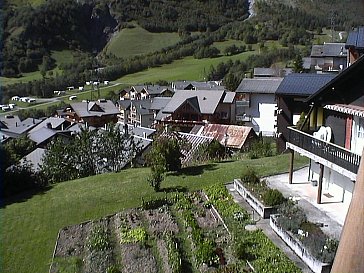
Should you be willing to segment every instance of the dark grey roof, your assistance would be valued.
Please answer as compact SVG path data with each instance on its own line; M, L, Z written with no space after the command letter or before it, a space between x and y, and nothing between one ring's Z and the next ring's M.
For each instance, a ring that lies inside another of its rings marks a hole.
M236 92L247 93L259 93L274 94L281 83L283 79L284 78L254 78L252 79L248 78L244 78L241 82L236 90Z
M153 97L150 108L152 110L160 110L164 108L169 102L171 99L171 97L155 97L154 99Z
M51 129L55 129L59 127L63 124L66 126L69 126L70 122L65 119L66 118L56 117L49 117L30 130L30 134L31 133L40 129L44 127L47 127L48 124L51 125ZM64 128L62 129L67 129L65 128Z
M135 126L128 124L128 132L133 135L145 138L150 138L156 131L155 129L144 127L139 126ZM121 126L120 128L122 128Z
M164 111L159 111L155 117L156 122L157 121L160 121L165 119L170 116L170 114L164 113L162 112Z
M29 118L19 123L17 122L16 122L7 128L0 129L13 137L17 137L20 135L24 134L30 130L42 121L39 119Z
M161 94L166 91L169 90L168 87L164 86L154 85L148 85L147 88L147 92L152 95L157 95Z
M51 138L58 133L56 132L58 131L44 127L41 128L35 131L30 132L28 136L28 137L38 145Z
M197 101L201 114L213 114L217 107L225 92L226 91L214 90L178 90L173 96L170 101L163 110L163 113L174 113L185 101L189 100L192 104ZM190 100L195 97L196 99Z
M230 103L230 104L234 102L235 97L236 93L234 92L227 91L226 93L225 91L225 97L224 95L223 103Z
M311 65L311 57L304 57L303 59L302 57L303 63L303 65L302 65L304 69L310 69ZM286 75L289 74L288 72Z
M213 81L200 82L196 81L177 81L172 83L172 87L176 90L184 90L189 86L196 90L224 90L225 88L225 86L221 85L221 82Z
M13 127L20 124L21 122L19 116L15 115L7 115L3 116L4 115L0 116L0 121L4 123L8 128Z
M147 99L143 99L145 100L131 100L131 107L135 107L137 113L141 115L146 114L150 114L151 112L150 108L151 104L151 100Z
M76 133L80 133L81 131L81 129L85 129L87 128L91 130L94 130L98 128L91 126L81 123L76 123L67 128L67 132L68 131Z
M25 164L25 162L30 163L32 166L32 170L36 172L40 170L40 167L43 163L43 158L46 150L42 148L38 148L36 149L21 159L20 162L21 164Z
M261 77L272 77L276 75L276 73L274 69L272 68L254 68L254 73L253 71L254 76Z
M350 32L349 33L345 46L345 48L352 48L352 47L357 49L362 50L364 49L364 27L362 26L359 27Z
M311 57L341 57L346 58L347 54L347 52L345 49L345 44L343 43L326 43L322 45L313 45L312 48L311 53Z
M276 94L281 95L293 95L307 97L313 94L326 84L336 76L336 74L324 74L302 73L293 73L286 76L281 83L277 89Z
M117 103L120 108L124 110L126 110L130 109L131 103L131 101L129 100L119 100Z
M71 103L70 105L72 109L76 112L79 117L103 116L106 115L115 115L120 113L118 109L111 100L101 100L103 101L89 102L81 102ZM101 109L96 109L99 107Z

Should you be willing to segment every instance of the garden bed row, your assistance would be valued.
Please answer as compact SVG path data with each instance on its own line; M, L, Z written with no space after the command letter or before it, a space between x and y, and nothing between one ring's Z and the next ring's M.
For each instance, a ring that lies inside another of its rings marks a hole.
M162 199L145 201L140 208L125 211L94 221L85 222L79 225L66 227L60 230L54 253L54 258L50 269L50 273L71 272L104 272L109 273L138 272L250 272L254 268L255 272L301 272L260 230L251 232L244 229L245 225L250 223L249 216L240 206L234 203L229 193L223 185L217 185L206 189L202 192L171 194Z

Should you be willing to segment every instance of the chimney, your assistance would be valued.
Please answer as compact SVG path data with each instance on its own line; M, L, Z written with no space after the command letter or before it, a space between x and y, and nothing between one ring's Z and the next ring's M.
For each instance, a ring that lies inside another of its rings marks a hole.
M50 129L52 129L52 125L49 121L47 124L46 122L46 127Z

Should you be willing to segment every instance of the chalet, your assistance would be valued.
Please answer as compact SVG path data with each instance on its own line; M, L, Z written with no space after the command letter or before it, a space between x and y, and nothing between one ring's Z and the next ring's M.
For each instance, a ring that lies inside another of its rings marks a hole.
M364 54L364 26L360 26L362 27L355 28L353 31L349 32L349 34L347 40L345 44L345 47L348 51L348 65L353 64L358 58Z
M293 150L310 159L310 169L308 175L312 181L317 181L318 185L317 192L317 203L321 203L322 194L329 194L335 202L338 200L347 204L351 202L350 201L357 175L359 164L364 145L364 77L364 55L341 73L320 88L304 101L306 104L311 106L304 122L300 128L289 127L286 146L291 151L293 160ZM290 174L290 182L292 182L292 165L291 163Z
M49 117L31 129L28 133L28 137L35 143L37 147L41 148L45 148L54 138L60 137L66 140L70 138L71 133L67 128L73 123L68 120L64 118L53 117Z
M293 73L286 76L278 87L276 91L277 108L276 112L277 116L277 149L282 152L286 149L286 143L289 133L288 127L296 125L302 114L307 114L310 108L310 106L304 101L309 97L335 77L335 74L324 74L302 73Z
M275 100L275 93L283 78L263 77L261 78L244 78L236 90L236 121L244 124L244 125L252 127L257 133L261 133L265 136L273 136L276 130L276 120L275 111L277 107L277 103Z
M118 109L111 100L101 99L97 101L87 101L71 103L63 111L58 114L64 117L70 121L80 123L84 123L90 126L101 127L108 123L117 123L117 115L120 113Z
M25 135L33 128L38 124L42 122L42 120L32 118L28 118L22 121L21 121L19 117L15 115L8 115L4 116L0 116L0 132L1 130L3 136L6 136L6 138L17 138L20 136Z
M117 102L116 104L119 109L118 122L126 124L132 124L136 126L149 127L153 124L154 120L154 112L150 109L151 105L151 99L144 99L142 100L122 100Z
M347 67L347 51L344 43L325 43L322 45L313 45L312 48L310 58L311 56L311 65L314 70L319 71L332 72L336 72L341 71Z
M168 114L163 114L162 112L166 105L170 102L171 98L169 97L156 97L152 99L150 109L153 113L154 121L154 123L159 123L160 121L168 116Z
M169 124L179 126L183 130L190 131L193 126L197 124L215 123L226 124L235 123L235 92L229 92L221 90L178 90L167 104L162 111L162 113L169 115L160 121L163 124Z
M156 97L168 97L172 96L174 92L167 87L166 86L152 85L138 85L130 87L130 89L126 89L122 90L119 94L120 100L130 99L131 100L137 100L150 99Z

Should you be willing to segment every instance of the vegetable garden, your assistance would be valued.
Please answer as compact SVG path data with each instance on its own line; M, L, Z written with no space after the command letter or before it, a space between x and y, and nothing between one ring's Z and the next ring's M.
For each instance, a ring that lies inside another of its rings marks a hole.
M201 191L188 193L167 193L163 199L143 200L139 208L131 209L99 219L64 228L59 232L50 272L54 273L69 272L105 272L109 273L126 272L271 272L301 272L260 230L252 231L245 230L245 226L252 223L249 216L239 205L234 202L224 185L215 185Z

